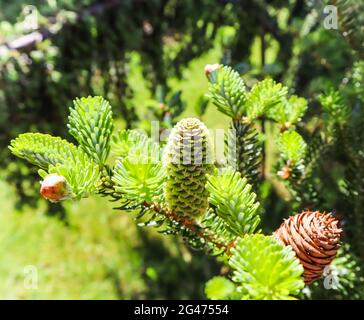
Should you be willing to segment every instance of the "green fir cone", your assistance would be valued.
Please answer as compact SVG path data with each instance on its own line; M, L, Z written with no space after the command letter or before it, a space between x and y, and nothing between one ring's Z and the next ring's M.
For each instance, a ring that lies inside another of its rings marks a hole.
M164 155L164 164L167 174L167 181L165 187L165 197L168 205L168 209L182 216L193 217L197 217L206 211L208 207L208 192L205 187L207 180L206 174L212 173L213 167L213 160L211 144L208 130L204 124L199 120L195 118L185 118L178 122L172 130Z

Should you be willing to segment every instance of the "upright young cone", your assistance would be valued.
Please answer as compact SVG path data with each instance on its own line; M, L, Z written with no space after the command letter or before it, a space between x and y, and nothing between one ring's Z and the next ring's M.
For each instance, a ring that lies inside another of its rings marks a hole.
M337 251L339 247L340 238L342 231L338 226L339 221L329 213L321 213L318 211L303 211L302 213L288 218L282 224L273 234L276 239L280 241L283 245L289 245L292 247L304 268L304 278L306 285L320 278L324 271L325 267L329 265L336 256Z
M212 157L211 144L206 126L199 120L195 118L186 118L178 122L173 129L170 135L168 143L166 147L164 158L164 164L166 168L167 176L167 181L165 187L165 195L168 206L170 210L182 216L196 217L205 212L208 206L208 193L205 187L207 181L206 174L211 173L213 168Z

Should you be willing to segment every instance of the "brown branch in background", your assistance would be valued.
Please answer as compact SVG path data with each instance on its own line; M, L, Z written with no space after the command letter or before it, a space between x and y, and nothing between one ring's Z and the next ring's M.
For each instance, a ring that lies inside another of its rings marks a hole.
M55 25L61 23L62 27L67 24L67 21L62 22L60 18L56 16L49 19L51 25L45 29L45 27L23 36L0 45L0 49L6 47L4 48L15 50L21 50L26 49L33 46L38 43L50 37L57 33L52 30ZM76 22L82 20L88 16L93 15L98 15L103 13L108 10L114 8L122 2L119 0L106 0L108 1L98 2L93 4L85 8L78 13L76 13Z

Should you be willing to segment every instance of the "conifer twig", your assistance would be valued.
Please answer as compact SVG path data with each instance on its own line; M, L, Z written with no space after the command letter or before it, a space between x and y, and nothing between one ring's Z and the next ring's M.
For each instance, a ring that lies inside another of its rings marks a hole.
M180 216L174 212L163 209L159 204L155 203L144 202L143 205L144 207L164 216L168 219L179 223L183 225L187 229L193 233L198 237L202 239L207 242L214 244L218 249L222 249L225 251L227 251L230 245L226 243L217 238L213 233L205 228L203 228L196 223L196 222L189 218L184 216Z

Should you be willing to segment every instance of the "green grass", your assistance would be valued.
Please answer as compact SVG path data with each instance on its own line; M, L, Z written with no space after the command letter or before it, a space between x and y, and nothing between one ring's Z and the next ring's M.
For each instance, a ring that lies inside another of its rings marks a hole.
M2 245L0 249L0 298L11 299L100 299L131 298L137 293L143 293L145 286L142 276L138 271L141 267L142 259L135 249L138 244L138 239L134 224L124 215L117 214L104 199L87 199L79 203L68 203L68 225L56 218L44 215L44 203L37 210L27 209L22 212L15 212L8 203L6 210L2 211L0 218L0 236ZM23 269L27 266L33 266L37 268L38 278L38 289L28 289L24 287L25 274Z
M180 245L179 238L162 236L151 229L140 229L128 213L112 210L112 204L103 198L96 197L67 203L67 222L45 215L45 200L40 200L39 209L27 209L17 213L12 206L13 191L1 194L2 210L0 217L0 240L2 245L0 249L0 299L132 299L203 298L203 286L210 276L217 272L211 262L202 253L193 255L188 249ZM23 284L29 281L29 275L26 271L30 266L37 271L37 288L29 288ZM0 188L7 190L8 186L1 181Z

